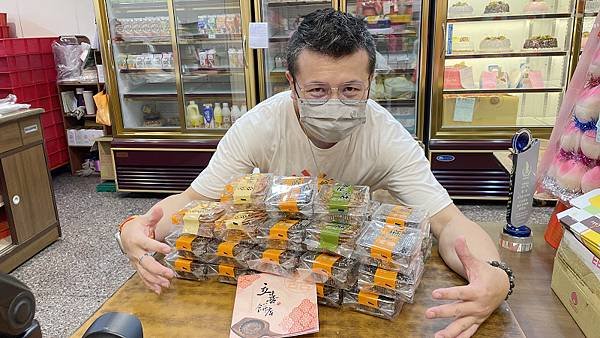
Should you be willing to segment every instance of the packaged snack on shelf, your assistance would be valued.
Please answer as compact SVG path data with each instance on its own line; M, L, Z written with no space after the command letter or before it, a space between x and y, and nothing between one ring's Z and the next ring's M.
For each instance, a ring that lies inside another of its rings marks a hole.
M304 243L308 251L322 252L340 255L347 257L351 257L355 245L356 239L360 233L362 224L351 224L327 222L316 220L310 224L306 230L306 235Z
M169 268L173 270L178 278L200 281L207 280L207 264L196 261L179 256L177 253L172 253L164 258L164 265Z
M273 180L269 193L266 199L266 207L267 211L277 214L296 215L302 217L311 216L313 212L313 202L317 192L317 177L300 176L296 177L276 176Z
M172 233L165 238L165 242L170 246L174 248L178 251L179 255L192 259L200 259L203 255L207 253L209 243L211 239L187 233L181 233L177 231Z
M368 211L370 199L369 192L369 187L365 186L359 186L336 183L332 185L325 185L321 186L315 202L314 212L316 216L323 220L341 223L362 223L368 216Z
M421 261L420 264L416 264L413 270L406 274L387 270L368 265L360 264L358 272L358 285L361 290L375 293L396 299L400 299L405 302L412 303L414 299L414 294L420 283L424 269L424 265Z
M264 247L299 251L303 250L302 245L305 235L305 231L311 221L307 220L291 219L283 218L271 219L269 220L258 228L257 243Z
M315 282L338 288L347 289L353 286L357 280L357 271L358 265L356 259L347 258L340 256L308 251L301 256L298 269L309 272L310 275Z
M382 204L372 216L372 220L383 222L389 224L414 228L422 230L424 235L430 231L430 225L426 210L407 207L405 206L389 204Z
M401 310L404 302L391 298L355 288L351 290L345 290L343 293L343 307L351 309L355 311L386 319L391 320L397 317Z
M300 255L300 253L295 251L275 249L264 249L255 247L250 253L247 263L250 269L282 276L288 276L294 273L297 266Z
M249 210L247 211L240 211L226 214L215 222L214 235L217 238L228 241L254 241L257 235L258 227L268 220L267 212L260 210Z
M248 267L246 262L250 256L250 252L254 246L243 243L232 241L226 241L212 240L207 247L207 253L200 259L204 262L214 264L222 264L244 268Z
M343 297L343 289L336 288L319 283L316 284L317 294L317 298L318 304L322 305L336 308L340 308L342 303Z
M218 202L196 200L189 203L183 208L171 216L172 223L179 226L180 232L192 234L205 237L213 237L214 222L224 215L227 210L227 206Z
M230 205L237 210L260 209L265 209L265 200L272 182L272 174L259 174L250 174L235 178L225 185L224 191L221 197L221 202Z
M212 277L216 276L218 281L222 283L233 284L237 284L237 279L241 276L256 273L251 270L243 268L235 267L230 265L224 264L207 264L207 268L206 273L208 277Z
M418 229L391 225L377 221L370 221L363 229L357 241L355 253L364 262L370 265L378 265L380 264L390 270L398 271L407 268L417 255L421 253L421 246L423 238L423 233Z

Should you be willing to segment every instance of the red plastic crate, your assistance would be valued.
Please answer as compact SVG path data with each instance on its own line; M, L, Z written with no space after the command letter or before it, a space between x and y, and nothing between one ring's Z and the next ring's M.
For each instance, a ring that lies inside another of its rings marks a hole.
M60 137L64 138L65 136L64 125L61 123L47 127L43 127L43 134L45 139L56 139Z
M29 56L28 54L29 63L29 69L36 69L43 68L42 61L42 55L40 54L30 54Z
M0 38L10 38L10 33L9 26L5 25L0 25Z
M43 55L42 54L41 63L41 67L46 68L56 67L55 66L55 62L53 57L46 57Z
M9 24L7 22L7 13L0 13L0 25L5 25Z
M15 56L6 56L0 57L0 72L10 72L24 70L29 70L34 67L30 67L30 60L31 54L30 56L26 55L17 55Z
M43 98L39 98L25 103L31 104L32 108L41 108L45 110L45 112L48 112L53 110L52 105L52 98L50 97L47 97Z
M55 37L46 37L44 38L39 38L39 41L40 53L45 54L51 54L53 53L52 48L52 43L58 39Z
M47 69L43 69L44 75L45 73L45 78L46 82L51 83L56 83L57 81L57 73L55 68L45 68Z
M50 170L52 170L65 165L69 163L69 161L68 152L65 150L54 153L48 155L48 166Z
M55 94L57 89L53 85L46 83L43 84L37 84L36 87L37 98L44 98L53 95L52 88L55 88Z
M20 71L4 73L0 73L0 88L13 88L31 85L34 84L33 75L32 71L26 70L28 71Z
M38 98L35 84L30 86L18 87L10 89L0 89L0 97L5 97L10 94L15 94L19 102L27 102Z
M42 127L49 127L55 125L64 123L63 122L61 112L62 111L56 110L50 110L52 111L47 111L42 114L41 115L41 119Z
M53 95L55 96L51 96L51 106L52 110L58 110L60 111L59 114L62 114L62 106L58 95Z
M58 137L54 139L45 139L45 143L47 152L48 154L52 154L60 151L66 149L66 140L63 145L62 141L61 143L61 137ZM63 137L62 137L63 140L65 138Z

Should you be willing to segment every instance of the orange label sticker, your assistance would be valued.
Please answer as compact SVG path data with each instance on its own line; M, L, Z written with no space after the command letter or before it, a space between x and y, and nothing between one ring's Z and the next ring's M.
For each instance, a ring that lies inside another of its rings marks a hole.
M230 241L226 241L219 244L217 250L217 255L223 257L235 258L234 257L233 253L235 246L239 243Z
M196 238L196 236L191 234L184 234L180 236L179 236L176 241L176 248L177 250L188 251L192 252L192 243Z
M332 266L341 258L338 256L334 256L326 254L319 254L316 258L312 265L312 270L315 272L324 273L331 277L332 274Z
M191 268L192 261L187 259L179 258L175 260L174 264L175 270L180 271L188 272L192 272L192 266Z
M273 225L269 232L269 239L276 240L288 240L288 229L299 222L298 220L282 220Z
M389 225L382 228L379 236L375 239L371 248L371 257L385 261L392 262L392 252L394 248L399 241L402 235L403 230Z
M322 284L316 284L316 288L318 297L324 298L324 285Z
M220 264L218 267L218 272L220 276L224 276L228 277L235 278L234 267Z
M378 299L378 295L370 292L362 291L361 289L358 294L358 303L362 305L374 308L379 308Z
M390 271L379 268L378 268L374 276L374 284L377 286L395 290L396 283L397 279L397 272Z
M391 224L393 225L404 226L407 218L410 214L410 209L402 206L395 206L388 214L386 218L385 223Z
M265 260L275 263L279 264L280 262L280 256L284 251L285 250L271 249L267 249L263 252L262 257L262 259Z

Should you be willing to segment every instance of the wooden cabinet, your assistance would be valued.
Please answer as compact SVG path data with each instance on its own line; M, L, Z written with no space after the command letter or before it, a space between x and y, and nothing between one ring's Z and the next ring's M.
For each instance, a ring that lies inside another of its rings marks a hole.
M4 218L4 226L8 225L9 237L4 231L4 238L0 238L0 271L7 272L21 264L58 238L60 234L60 230L50 176L47 166L47 157L44 151L42 132L40 125L39 115L43 110L37 109L17 113L12 115L0 117L0 139L5 142L0 142L0 190L0 196L4 202L0 209L0 225Z

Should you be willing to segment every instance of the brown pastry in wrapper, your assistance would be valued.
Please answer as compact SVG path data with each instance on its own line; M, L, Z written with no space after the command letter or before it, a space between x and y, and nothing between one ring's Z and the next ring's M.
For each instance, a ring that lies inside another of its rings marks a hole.
M272 182L273 174L250 174L235 178L225 185L223 193L221 197L221 202L231 206L236 210L265 209L265 200Z
M311 251L328 253L340 255L347 257L351 257L355 245L356 239L360 233L362 224L353 223L349 224L318 221L312 222L308 227L306 231L306 237L304 241L307 250Z
M431 253L433 242L433 238L431 234L429 232L428 236L423 239L422 248L422 256L423 262L426 262L431 255Z
M182 257L176 254L177 253L173 253L164 258L164 265L169 268L173 270L178 278L191 280L202 281L207 280L207 264L196 261Z
M172 223L178 226L176 231L183 233L188 233L205 237L213 237L214 222L224 215L227 210L227 206L218 202L196 200L189 203L183 208L171 216Z
M370 200L369 191L369 187L365 186L356 186L337 183L332 185L325 185L321 186L315 202L314 212L316 217L322 220L326 221L342 223L354 223L359 224L365 221L368 216L368 211Z
M258 234L256 240L257 243L264 247L279 249L285 249L297 251L303 250L302 243L305 236L305 231L310 222L310 220L280 218L279 218L269 220L258 228Z
M343 300L343 290L329 286L319 283L316 284L317 294L317 298L318 304L322 305L336 308L340 308Z
M257 235L259 226L268 220L268 216L265 211L255 210L250 210L248 211L241 211L224 215L220 219L215 222L215 226L214 233L215 237L227 241L254 241Z
M284 250L299 251L306 251L303 243L296 243L291 241L279 240L273 240L261 238L257 238L255 242L259 246L263 248L267 248Z
M256 273L251 270L232 266L225 264L207 264L207 277L216 277L219 282L230 284L236 284L239 277L244 275Z
M246 263L250 256L250 252L254 246L234 241L226 241L212 240L207 247L207 253L201 258L203 262L214 264L222 264L244 268L248 267L247 263Z
M247 262L249 268L257 271L279 275L284 276L288 276L294 273L297 266L300 255L300 253L294 251L274 249L263 249L256 247L250 252L250 256Z
M427 216L427 211L423 209L413 208L399 205L387 204L381 204L381 205L372 216L372 220L378 221L389 224L418 229L422 230L424 237L430 230L429 218Z
M191 234L175 232L165 237L165 242L170 246L179 252L179 255L183 256L190 259L200 259L205 253L206 255L208 245L211 239Z
M367 221L368 220L370 221L377 210L382 204L381 202L377 201L371 200L369 204Z
M314 177L300 176L275 176L266 201L266 209L271 213L277 215L294 215L300 217L312 216L313 212L313 202L317 192L317 179Z
M298 269L308 272L315 282L342 289L346 289L351 287L357 282L357 271L358 265L356 260L351 258L346 258L342 256L313 252L305 252L301 257Z
M420 254L423 235L421 230L412 228L386 224L378 221L371 221L367 223L357 241L355 252L356 256L361 257L361 261L366 264L384 267L389 270L399 271L408 268L416 255Z
M358 272L358 283L359 289L370 292L401 300L408 303L412 303L414 299L414 295L420 283L424 269L424 263L420 262L407 274L405 274L372 266L360 264Z
M382 318L392 320L396 318L402 309L403 302L392 298L361 290L354 288L351 290L345 290L343 293L343 307L351 309L355 311Z

